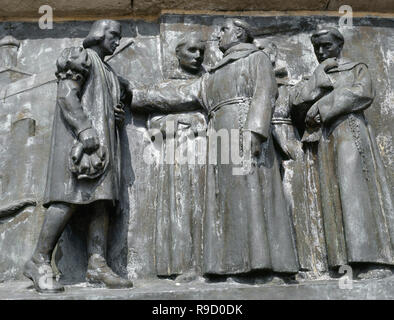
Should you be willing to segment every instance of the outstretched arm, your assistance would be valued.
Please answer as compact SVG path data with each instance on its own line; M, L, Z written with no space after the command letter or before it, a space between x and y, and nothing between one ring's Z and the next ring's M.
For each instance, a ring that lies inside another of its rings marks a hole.
M177 80L167 81L157 85L147 88L134 89L132 93L133 97L131 107L132 111L145 112L159 111L165 113L170 113L186 111L191 111L201 109L200 95L201 89L201 79L195 79L191 80Z

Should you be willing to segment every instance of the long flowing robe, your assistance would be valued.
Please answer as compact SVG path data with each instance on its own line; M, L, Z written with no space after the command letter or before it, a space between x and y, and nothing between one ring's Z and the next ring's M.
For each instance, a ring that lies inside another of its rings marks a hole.
M317 143L309 143L302 146L301 138L305 125L303 120L300 126L298 116L300 115L291 113L291 92L296 88L283 79L277 79L279 87L279 94L275 104L275 109L272 120L275 145L281 160L281 172L285 196L291 213L294 225L298 256L301 270L308 271L316 277L327 270L326 244L325 244L323 220L321 207L320 192L316 152L317 150ZM294 149L288 154L290 147Z
M226 51L222 60L208 73L201 78L180 86L168 84L161 87L133 91L133 106L137 109L150 107L167 111L185 110L196 102L200 103L209 117L208 141L208 163L211 156L217 156L217 162L212 162L207 168L206 205L203 226L203 273L208 274L236 274L265 269L281 272L297 272L299 267L295 246L291 219L284 200L278 164L273 148L270 123L277 90L271 64L268 57L251 44L238 44ZM244 174L240 174L240 165L247 163L247 155L243 153L243 134L247 131L252 131L266 139L262 146L263 151L259 159L254 159L251 169ZM241 142L229 145L225 142L216 143L216 132L226 132L231 140L231 129L241 133L236 139ZM221 151L241 155L241 161L227 164L225 158L221 159Z
M61 202L73 204L87 204L99 200L106 200L117 201L119 193L119 182L120 152L115 123L114 108L120 101L121 93L119 80L112 68L100 59L96 52L90 49L86 49L91 64L88 75L81 91L72 97L78 101L70 104L64 99L57 99L52 132L51 146L44 203L47 208L52 202ZM70 150L77 142L78 133L90 127L94 128L98 134L100 143L107 151L108 165L103 174L94 179L77 179L76 175L70 171Z
M200 111L181 112L171 114L155 113L148 119L148 129L162 132L163 139L159 145L161 160L158 168L156 216L155 237L155 259L157 275L162 276L179 275L191 270L201 273L202 237L202 221L204 201L205 167L199 158L205 160L205 153L203 149L206 139L206 118ZM194 77L183 75L174 81L183 81ZM192 163L186 161L192 159ZM198 103L195 108L199 108Z
M329 266L333 267L349 263L362 262L394 264L394 212L392 202L379 152L373 131L366 119L363 112L366 108L370 107L374 97L372 82L367 66L362 63L356 63L341 59L338 66L326 73L315 74L297 90L293 98L294 108L300 108L305 115L305 106L309 107L315 104L318 109L322 122L321 135L318 146L319 172L325 233ZM330 84L334 90L326 91Z

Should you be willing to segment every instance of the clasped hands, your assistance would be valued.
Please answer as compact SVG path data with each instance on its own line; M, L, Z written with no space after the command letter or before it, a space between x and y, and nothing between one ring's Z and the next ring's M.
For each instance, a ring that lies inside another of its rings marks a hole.
M321 122L321 118L320 116L318 107L316 101L308 111L306 117L305 122L307 126L312 128L315 127L320 126ZM320 73L325 73L333 68L337 67L338 65L337 58L329 58L325 60L317 67L315 72L318 77ZM332 85L331 84L326 88L328 89L332 89Z

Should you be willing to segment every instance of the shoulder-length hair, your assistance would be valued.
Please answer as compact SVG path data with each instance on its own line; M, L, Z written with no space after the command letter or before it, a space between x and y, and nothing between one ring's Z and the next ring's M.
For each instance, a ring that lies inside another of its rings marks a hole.
M99 20L94 22L87 37L84 39L83 43L83 47L85 48L89 48L99 43L103 40L105 36L105 32L111 24L118 24L119 26L119 22L113 20L105 19L103 20Z

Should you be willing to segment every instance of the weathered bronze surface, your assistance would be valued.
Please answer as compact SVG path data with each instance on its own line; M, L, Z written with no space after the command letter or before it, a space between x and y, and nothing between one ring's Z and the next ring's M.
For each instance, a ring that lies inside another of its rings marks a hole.
M132 107L138 110L147 106L168 112L173 109L172 103L176 104L175 108L183 104L186 109L190 109L192 102L199 103L209 117L208 142L208 158L216 156L216 160L207 164L206 205L203 226L203 273L209 275L238 274L252 271L269 269L274 271L292 273L299 270L290 217L286 209L280 178L278 164L274 154L270 125L277 89L271 64L266 54L257 49L252 43L251 27L241 20L229 20L223 24L219 37L219 47L224 53L223 59L204 76L197 80L180 86L176 83L166 84L165 88L134 89ZM231 129L238 132L241 138L248 131L251 136L251 151L242 140L238 150L238 141L227 146L217 143L217 133L221 130L229 134ZM246 172L237 175L233 169L239 164L228 163L223 157L223 153L233 152L233 148L238 152L244 149L240 165L247 167L246 161L252 161L251 168L236 168ZM247 159L247 150L253 152L253 159Z
M292 97L293 112L304 118L306 124L302 140L308 143L315 141L319 142L317 152L323 216L329 266L333 267L347 264L364 263L376 263L393 265L393 234L394 230L393 217L394 209L383 166L372 129L363 113L372 103L375 96L373 84L367 65L362 62L354 62L341 56L344 39L342 34L335 28L324 28L313 33L311 38L319 65L310 78L297 86Z
M351 266L356 279L375 279L391 276L394 262L394 212L391 193L394 174L392 163L392 46L394 24L392 19L356 19L354 28L339 26L335 17L243 17L167 15L158 23L106 20L55 24L55 31L40 31L28 23L16 24L13 32L0 30L5 37L0 41L0 189L0 281L30 278L39 292L61 292L65 284L87 282L112 288L132 288L132 281L159 277L180 282L234 280L250 284L280 283L310 280L336 279L342 266Z

